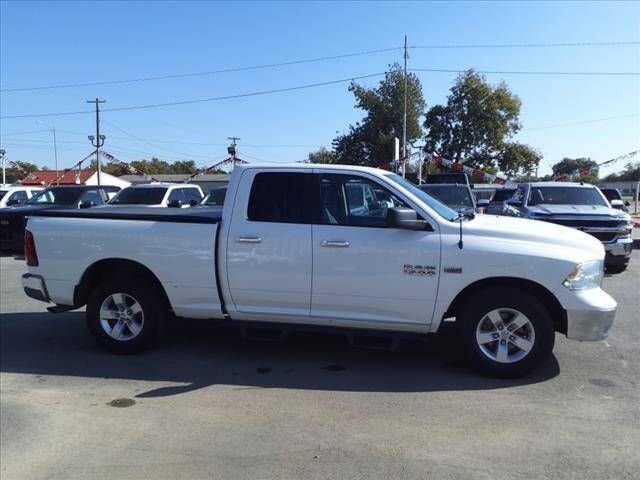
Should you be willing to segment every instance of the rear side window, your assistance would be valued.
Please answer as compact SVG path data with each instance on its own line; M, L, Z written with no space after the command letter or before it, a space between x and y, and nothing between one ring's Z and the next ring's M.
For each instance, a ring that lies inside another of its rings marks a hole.
M202 196L197 188L184 188L183 190L185 198L188 203L196 204L200 202L202 200Z
M248 209L248 220L260 222L293 223L311 224L311 212L309 198L311 174L282 172L264 172L257 174L254 178L250 193Z
M173 201L179 201L185 204L185 200L184 195L182 189L173 189L169 195L168 200L169 203Z

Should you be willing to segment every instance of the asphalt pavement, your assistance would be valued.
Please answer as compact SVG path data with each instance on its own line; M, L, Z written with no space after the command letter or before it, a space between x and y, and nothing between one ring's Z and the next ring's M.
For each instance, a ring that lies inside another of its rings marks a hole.
M605 278L604 287L619 303L618 314L608 340L596 343L570 341L558 334L553 357L539 372L519 380L500 380L479 376L457 358L455 337L433 337L426 343L406 343L396 352L350 349L341 337L316 334L297 335L283 344L242 340L235 330L216 328L206 321L175 321L154 350L135 356L114 356L100 349L87 332L82 312L47 314L45 304L26 298L18 281L25 268L23 260L8 256L0 258L0 479L141 479L145 478L232 479L427 479L637 479L640 466L640 254L637 249L627 272Z

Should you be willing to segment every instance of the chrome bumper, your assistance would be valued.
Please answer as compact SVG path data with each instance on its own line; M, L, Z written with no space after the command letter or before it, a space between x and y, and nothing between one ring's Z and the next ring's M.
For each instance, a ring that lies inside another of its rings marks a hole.
M46 286L44 279L40 276L27 273L22 276L22 283L25 294L30 297L34 299L46 302L51 302Z
M617 304L615 300L600 288L596 288L574 293L572 304L567 310L567 338L584 341L598 341L606 338L615 318Z
M633 248L633 240L630 236L625 238L618 238L615 242L607 244L608 243L603 243L606 252L611 255L618 256L630 256Z

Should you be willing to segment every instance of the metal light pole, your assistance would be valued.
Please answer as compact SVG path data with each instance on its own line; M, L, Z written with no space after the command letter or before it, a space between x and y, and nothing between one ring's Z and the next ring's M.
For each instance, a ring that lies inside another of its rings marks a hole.
M57 150L56 131L55 126L50 126L39 120L35 120L37 121L35 123L39 125L43 125L47 127L51 130L53 135L54 151L54 159L55 163L56 179L58 176L58 163ZM58 180L56 184L60 183L59 182Z
M106 137L100 134L99 107L99 103L105 103L105 100L99 100L97 97L95 100L87 101L87 103L95 103L96 113L96 133L95 138L93 135L87 136L96 150L97 180L97 184L101 186L101 172L100 161L99 148L103 146Z
M0 149L0 159L2 163L2 184L5 185L6 183L5 164L5 156L6 152L4 149Z

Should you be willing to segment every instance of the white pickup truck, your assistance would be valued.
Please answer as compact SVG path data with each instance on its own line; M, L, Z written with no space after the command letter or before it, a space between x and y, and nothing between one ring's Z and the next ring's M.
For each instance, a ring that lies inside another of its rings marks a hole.
M25 236L25 253L29 272L23 276L23 287L28 296L56 304L50 311L65 311L85 306L89 330L103 346L117 353L138 352L150 344L163 320L170 315L235 322L270 322L279 324L381 330L425 334L438 332L444 321L454 321L461 345L479 370L497 376L520 376L540 365L552 352L556 330L571 339L594 341L604 339L613 322L617 304L602 288L604 248L595 237L563 226L514 218L483 215L462 217L398 175L362 166L278 165L236 166L222 209L164 209L134 208L45 211L29 219Z

